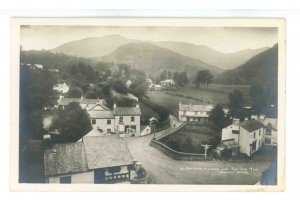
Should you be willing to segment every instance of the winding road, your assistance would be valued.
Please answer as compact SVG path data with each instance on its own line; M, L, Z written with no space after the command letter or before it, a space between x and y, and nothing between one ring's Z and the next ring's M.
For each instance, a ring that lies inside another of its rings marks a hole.
M262 172L267 169L274 159L272 156L260 156L259 159L228 161L180 161L174 160L155 148L149 145L152 138L153 138L153 134L151 134L146 136L125 138L133 158L141 162L144 167L147 171L149 178L148 183L151 184L227 184L250 185L256 184L260 179ZM169 129L164 131L170 131ZM157 133L162 135L163 133Z

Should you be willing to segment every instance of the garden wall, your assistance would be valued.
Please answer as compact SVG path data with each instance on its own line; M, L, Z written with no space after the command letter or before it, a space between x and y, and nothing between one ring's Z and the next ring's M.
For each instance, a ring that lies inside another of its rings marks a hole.
M205 158L204 154L200 154L188 153L176 151L172 149L158 141L154 140L151 140L150 145L158 149L167 155L176 160L196 161L203 160L204 162ZM210 160L209 156L208 158L207 156L207 160Z

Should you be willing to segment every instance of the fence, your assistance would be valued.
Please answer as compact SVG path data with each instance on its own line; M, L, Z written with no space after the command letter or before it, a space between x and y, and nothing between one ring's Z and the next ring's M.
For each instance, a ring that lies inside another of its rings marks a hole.
M185 122L183 123L179 126L175 128L159 132L153 133L155 134L154 138L155 136L155 140L158 140L163 138L183 128L184 126L185 128L186 122Z
M167 146L162 143L155 140L151 140L150 145L160 150L167 155L176 160L196 161L203 160L201 161L205 160L205 154L202 154L188 153L176 151ZM207 157L207 160L209 160L212 158Z

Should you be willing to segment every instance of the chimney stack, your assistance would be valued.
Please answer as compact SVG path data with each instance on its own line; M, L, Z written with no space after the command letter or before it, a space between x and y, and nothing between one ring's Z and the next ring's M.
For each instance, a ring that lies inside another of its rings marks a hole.
M117 108L116 103L114 103L113 107L115 110L116 106Z
M139 108L139 103L136 103L136 108Z
M232 131L232 133L239 133L240 129L240 119L234 118L233 117Z

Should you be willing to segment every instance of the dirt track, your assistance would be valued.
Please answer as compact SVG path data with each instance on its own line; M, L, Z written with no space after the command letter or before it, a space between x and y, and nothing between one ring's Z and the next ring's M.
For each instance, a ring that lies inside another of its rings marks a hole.
M256 184L260 179L261 173L272 163L272 158L255 160L237 161L178 161L174 160L155 148L149 145L149 144L154 135L146 135L148 136L126 138L127 143L133 158L141 162L147 171L149 178L149 183L152 184L244 184L248 185Z

